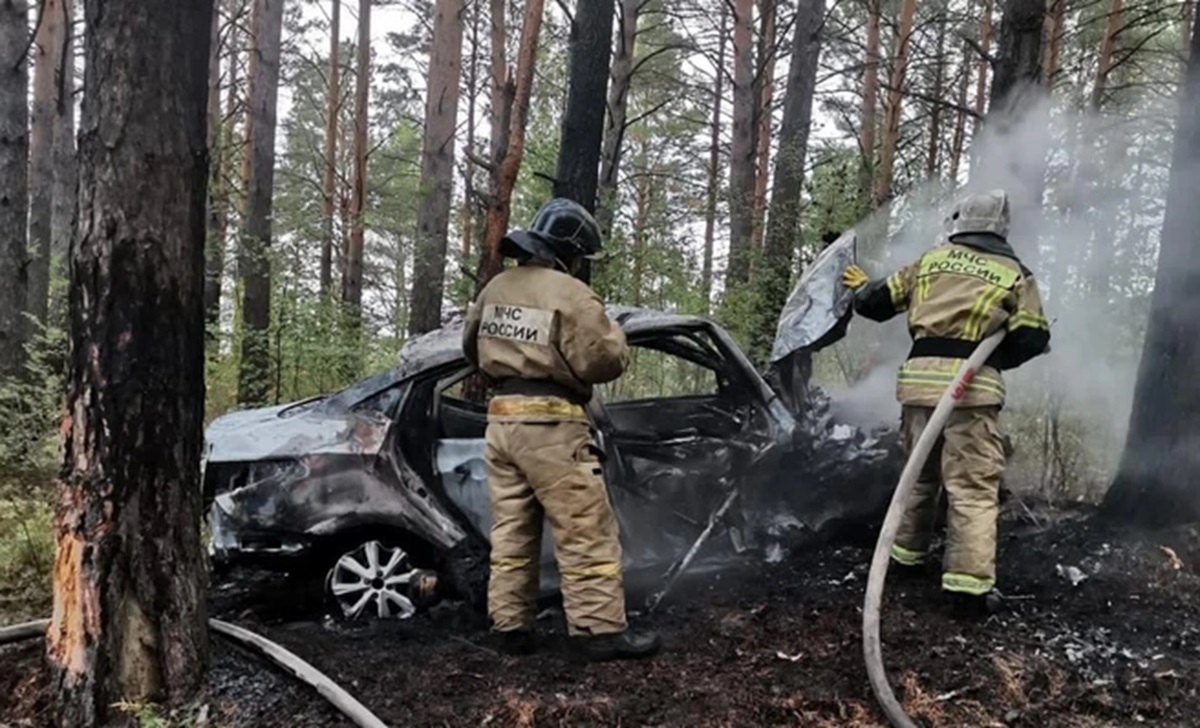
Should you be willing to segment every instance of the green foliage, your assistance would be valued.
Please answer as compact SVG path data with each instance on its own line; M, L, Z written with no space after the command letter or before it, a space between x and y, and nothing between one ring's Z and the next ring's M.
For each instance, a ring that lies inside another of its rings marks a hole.
M7 475L0 477L0 623L5 624L45 617L50 607L49 579L54 556L54 545L49 475L36 471L13 472L6 470Z
M209 707L205 705L193 705L169 710L152 703L121 701L114 706L118 711L131 717L139 728L198 728L209 725Z
M0 421L5 425L0 430L0 470L48 469L53 466L57 443L57 425L62 415L67 338L64 330L55 326L39 329L35 321L29 325L37 330L27 349L27 359L23 375L0 381Z

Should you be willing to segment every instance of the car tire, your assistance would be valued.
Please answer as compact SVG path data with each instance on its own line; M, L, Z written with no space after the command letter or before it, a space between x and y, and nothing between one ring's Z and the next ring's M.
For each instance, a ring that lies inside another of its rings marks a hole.
M323 576L323 590L328 608L335 618L350 621L362 619L409 619L436 601L439 592L437 572L416 565L422 561L398 539L367 535L332 549Z

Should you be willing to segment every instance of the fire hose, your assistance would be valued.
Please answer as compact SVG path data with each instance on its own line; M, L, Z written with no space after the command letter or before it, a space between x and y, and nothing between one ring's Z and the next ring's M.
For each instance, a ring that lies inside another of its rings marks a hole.
M863 611L863 646L867 672L876 700L894 728L918 728L916 723L905 713L889 684L883 664L880 636L880 615L882 595L890 559L890 554L908 499L923 468L950 415L978 370L1004 339L1005 333L1003 328L982 341L958 371L952 383L942 395L921 435L912 449L890 503L874 550L867 585Z
M210 619L208 624L212 630L245 647L251 648L314 689L358 728L388 728L384 723L356 699L332 680L308 663L276 643L246 629L220 620ZM0 646L44 636L50 620L44 619L0 628Z

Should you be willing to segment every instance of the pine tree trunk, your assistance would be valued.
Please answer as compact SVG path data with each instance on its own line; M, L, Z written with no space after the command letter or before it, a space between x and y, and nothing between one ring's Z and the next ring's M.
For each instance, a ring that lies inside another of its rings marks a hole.
M341 0L331 0L330 50L327 89L323 168L323 234L319 273L319 290L323 299L333 290L333 256L335 228L335 208L336 188L338 120L341 90L340 79L341 64L340 59L340 28Z
M55 529L57 548L53 572L54 610L46 641L59 724L81 728L117 723L115 703L122 700L178 705L194 697L203 683L208 654L199 472L204 394L203 282L206 168L206 75L212 0L86 0L85 95L80 143L81 223L72 263L73 283L70 291L71 359Z
M989 67L989 62L986 57L979 59L974 106L975 116L972 135L973 140L978 137L987 99L987 83ZM980 33L980 49L985 56L990 53L993 29L994 0L985 0Z
M958 85L956 101L959 108L956 113L954 133L952 143L949 172L949 180L952 186L957 186L963 153L965 146L966 112L968 97L968 88L971 77L973 50L970 44L963 42L963 63Z
M718 47L716 67L714 78L712 112L710 124L710 141L705 213L704 245L702 267L702 288L706 313L710 310L713 284L713 263L717 208L720 185L721 116L726 68L725 61L728 15L726 3L721 3Z
M504 148L504 156L496 166L492 178L492 189L487 212L484 246L481 252L475 295L503 268L499 252L500 241L507 232L511 208L511 197L523 158L525 138L536 59L536 52L543 19L544 0L528 0L523 19L518 54L516 76L508 135Z
M489 147L490 159L493 165L499 165L505 154L508 139L515 87L515 83L510 76L507 60L506 15L506 0L491 0L490 7L491 40L490 47L491 82L491 107L489 120L491 132L491 138Z
M408 332L415 335L438 328L441 324L441 307L443 297L450 212L453 187L454 153L461 70L464 1L460 0L439 0L436 5L429 72L420 188L422 192L418 216L418 231Z
M594 0L577 4L570 28L570 62L566 108L563 114L561 140L553 196L575 200L590 211L595 211L602 140L605 129L605 102L611 58L614 5L613 0Z
M619 171L626 128L628 94L631 87L640 10L644 4L643 0L622 0L620 33L611 68L611 85L609 89L607 105L607 121L603 136L598 198L597 221L606 239L611 233L616 208L619 204L617 193Z
M218 324L220 316L222 288L225 270L231 216L234 212L233 199L238 190L228 180L236 178L232 171L237 167L239 144L234 134L235 118L239 108L239 73L242 36L237 25L230 25L221 51L227 58L227 92L224 115L217 118L220 135L217 142L220 158L212 158L210 145L210 166L216 170L210 176L210 189L209 246L206 257L205 318L207 330L211 333ZM234 4L229 9L230 16L236 16L244 9L244 5ZM214 112L210 101L210 114Z
M479 28L481 14L479 2L472 2L471 7L471 50L469 56L467 87L469 96L467 107L467 150L474 151L477 127L477 108L476 101L478 94ZM475 210L475 163L468 157L463 169L464 185L463 204L461 212L462 264L465 268L474 248Z
M1096 78L1090 99L1090 108L1094 111L1099 110L1104 100L1107 84L1107 79L1112 63L1112 59L1115 46L1117 33L1120 27L1122 8L1122 0L1112 0L1101 48Z
M890 199L894 161L898 144L904 86L906 79L910 46L915 12L916 0L904 0L901 7L896 47L885 110L884 130L880 152L880 165L875 180L874 205L878 207Z
M1050 0L1050 6L1045 17L1045 36L1046 50L1044 60L1044 68L1043 81L1047 88L1052 88L1059 69L1059 63L1062 41L1065 34L1065 24L1066 0Z
M940 100L945 92L944 86L946 62L945 53L948 5L944 2L939 2L935 21L937 25L937 41L935 57L931 62L933 66L933 78L931 86L931 97ZM929 143L926 159L926 176L930 179L937 179L940 171L940 156L942 107L942 103L932 103L929 110L930 120Z
M271 379L269 341L271 290L271 247L277 99L278 94L283 8L284 0L254 0L251 30L252 48L249 59L246 129L247 142L245 162L246 196L238 266L243 285L242 317L243 325L238 395L239 404L255 405L267 402Z
M1200 41L1200 35L1193 26L1187 70L1175 135L1166 210L1151 310L1134 395L1129 431L1118 474L1104 501L1103 512L1122 523L1154 525L1200 521L1200 491L1195 484L1195 474L1200 465L1200 451L1194 446L1200 433L1200 389L1194 375L1200 364L1200 254L1195 232L1200 225L1200 208L1195 203L1195 191L1200 183Z
M29 125L29 111L27 101L27 65L24 52L29 37L26 0L4 0L0 5L0 130L0 275L4 276L0 291L0 375L11 376L20 370L23 364L26 333L23 316L28 304L28 280L29 262L27 253Z
M801 237L801 219L804 172L810 133L821 41L820 34L825 12L824 0L797 0L792 50L779 139L779 151L775 161L775 180L770 203L769 224L766 231L762 267L755 287L758 294L756 322L751 350L757 361L765 360L769 354L777 319L787 300L793 264L794 252Z
M733 87L733 125L731 145L729 202L730 208L730 238L728 263L726 277L726 290L733 290L748 282L750 273L750 248L753 229L753 210L756 152L754 142L755 106L754 63L752 37L752 17L754 0L734 0L733 35L734 72Z
M1045 5L1045 0L1009 0L1006 4L998 39L995 72L990 92L989 117L1010 118L1020 114L1040 95L1043 70L1042 60Z
M33 101L29 142L29 243L31 262L29 268L28 309L40 325L44 325L48 309L51 262L51 231L54 177L54 120L56 104L56 73L59 66L62 0L42 0L44 6L38 11L41 22L37 29L33 46L34 66Z
M355 100L354 165L350 215L351 226L343 285L342 299L350 318L351 327L357 329L361 322L362 310L364 243L364 215L366 202L369 95L371 69L370 46L370 24L371 0L360 0L359 5Z
M754 200L752 247L755 252L762 250L768 187L770 171L770 157L772 126L771 108L773 99L776 56L776 27L777 5L776 0L760 0L760 29L758 59L759 68L756 74L757 121L755 138L756 154L756 174Z
M223 51L220 34L221 28L221 13L214 10L210 39L210 51L208 72L207 143L209 167L207 219L204 301L206 335L211 339L215 334L219 320L220 298L224 264L224 250L226 242L226 219L224 208L227 198L224 188L223 162L224 133L220 91L221 87L221 56Z
M867 0L868 10L866 37L866 63L864 71L860 137L860 150L862 161L859 178L859 194L864 213L869 210L872 196L875 165L878 94L878 78L881 59L880 48L881 0Z
M77 225L77 205L78 201L74 90L75 80L75 41L72 24L76 15L75 0L61 0L62 30L59 36L58 70L56 76L56 100L54 138L54 184L51 229L51 249L52 265L57 263L60 268L59 275L65 277L67 258Z

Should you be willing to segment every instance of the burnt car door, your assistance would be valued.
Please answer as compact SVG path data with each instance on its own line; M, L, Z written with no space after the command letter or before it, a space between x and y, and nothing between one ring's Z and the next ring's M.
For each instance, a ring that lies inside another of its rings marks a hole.
M623 377L600 388L590 407L600 443L607 456L606 472L622 532L627 562L634 568L670 562L687 549L731 490L761 476L762 459L786 437L772 415L762 385L739 350L705 321L693 320L689 323L626 332L632 354L629 368Z

